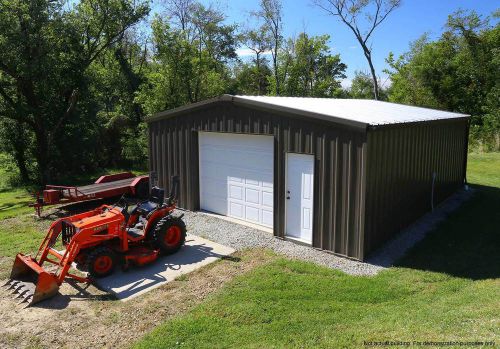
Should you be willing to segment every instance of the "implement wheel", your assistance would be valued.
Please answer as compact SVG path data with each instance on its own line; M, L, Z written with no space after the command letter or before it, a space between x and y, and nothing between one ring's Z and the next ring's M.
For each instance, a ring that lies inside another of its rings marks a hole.
M166 217L161 220L157 224L155 232L156 238L156 244L160 249L163 254L167 255L172 254L176 252L184 245L186 236L186 228L185 224L182 220L177 218Z
M92 277L97 278L104 277L112 274L116 266L116 256L114 252L110 249L106 247L98 247L91 251L88 255L86 259L86 269Z

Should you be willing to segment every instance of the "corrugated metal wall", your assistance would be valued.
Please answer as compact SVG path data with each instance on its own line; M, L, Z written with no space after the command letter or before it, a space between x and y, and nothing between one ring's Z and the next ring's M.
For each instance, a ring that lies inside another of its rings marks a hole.
M467 119L454 119L450 120L377 127L368 131L368 152L366 194L365 233L365 254L373 250L400 230L413 222L431 209L432 177L436 172L434 199L436 205L463 185L465 176L464 162L466 157L465 148L468 136Z
M199 209L198 148L198 131L229 132L237 133L274 135L275 140L274 197L274 231L277 236L284 237L285 213L285 152L306 153L316 155L315 176L313 246L357 259L363 259L364 199L364 175L366 159L366 132L339 125L308 119L282 115L235 105L229 102L219 102L170 118L150 122L150 170L157 173L160 186L168 188L170 175L179 174L181 179L179 206L192 210Z

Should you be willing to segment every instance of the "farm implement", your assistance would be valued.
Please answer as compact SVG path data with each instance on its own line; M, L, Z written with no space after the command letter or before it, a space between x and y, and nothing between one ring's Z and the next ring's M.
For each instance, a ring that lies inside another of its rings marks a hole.
M146 198L149 178L148 176L135 176L133 173L127 172L102 176L93 184L82 186L71 186L47 185L41 196L39 192L36 195L36 201L29 205L35 208L36 214L40 216L42 208L49 205L61 204L98 199L103 199L117 197L125 194L139 197L144 195Z
M15 259L9 280L5 285L10 289L29 306L55 295L66 277L80 282L91 283L93 279L110 275L119 264L124 270L133 265L141 266L153 262L162 254L167 255L177 252L185 242L186 228L181 216L177 217L173 215L178 189L178 178L174 178L171 192L168 198L164 200L164 191L156 187L152 189L150 199L129 207L128 202L123 198L114 206L104 205L87 212L56 220L50 227L35 256L18 254ZM70 271L72 267L81 271L80 276ZM60 238L63 251L56 249Z

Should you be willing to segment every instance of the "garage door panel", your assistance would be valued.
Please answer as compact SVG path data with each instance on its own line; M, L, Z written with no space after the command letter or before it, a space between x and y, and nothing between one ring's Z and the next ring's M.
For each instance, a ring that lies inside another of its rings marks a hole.
M255 186L259 186L260 182L255 180L247 179L245 179L245 184L247 184Z
M272 137L247 135L200 132L199 143L200 149L199 153L200 163L200 208L271 227L273 226L273 153L274 141ZM208 202L211 195L215 195L217 199L215 203Z
M272 170L268 171L260 170L256 170L252 168L236 167L236 165L204 161L200 161L200 168L204 169L202 177L221 178L221 174L225 174L228 180L240 182L245 182L248 184L257 185L261 185L268 187L272 187L273 174ZM249 175L251 175L251 179L247 179Z
M232 199L243 200L243 189L241 186L231 185L229 187L229 198Z
M242 157L242 156L246 159L246 163L239 163L235 161L235 165L236 164L243 169L252 171L256 169L262 168L266 168L273 160L273 156L266 155L261 152L248 152L232 150L222 146L218 147L208 147L199 152L205 162L210 162L222 166L227 165L226 159L238 159ZM224 154L224 158L220 158L220 154Z
M272 210L264 210L266 209L262 210L262 224L265 225L269 226L273 226L273 214Z
M235 217L243 219L245 218L244 215L244 205L233 201L232 201L230 202L229 203L229 215Z
M252 136L236 134L226 133L203 132L203 137L206 142L202 144L205 145L212 146L217 145L226 146L230 146L236 149L240 149L259 150L266 151L268 148L267 144L257 142L250 137L264 137L262 136Z
M274 183L270 182L263 181L262 184L263 187L266 188L270 188L272 191L273 185L273 184Z
M238 183L243 183L244 181L244 179L240 177L238 177L228 176L227 179L228 181Z
M227 196L226 181L215 178L210 178L205 176L201 178L203 184L204 183L205 184L200 191L204 191L211 192L216 195L221 195L225 198ZM216 191L211 190L210 188L214 188L215 187L220 188L220 190Z
M246 205L245 208L246 212L245 210L246 215L245 216L246 220L247 220L258 223L260 222L259 215L259 209L258 208Z
M225 198L209 197L204 203L203 209L212 212L216 212L220 214L226 215L228 214L227 209L227 201Z
M251 188L246 188L245 193L245 200L246 202L256 204L260 204L260 200L259 198L260 194L259 190L258 190Z
M227 196L222 193L214 193L210 191L206 190L204 190L200 192L201 199L202 197L205 202L205 203L209 203L215 200L219 200L225 202L227 201Z
M273 208L273 193L271 192L262 192L262 205L268 208Z

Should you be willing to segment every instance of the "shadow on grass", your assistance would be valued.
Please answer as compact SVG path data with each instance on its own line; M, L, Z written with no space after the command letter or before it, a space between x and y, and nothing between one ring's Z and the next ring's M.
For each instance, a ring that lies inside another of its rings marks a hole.
M73 287L77 292L76 294L66 295L58 292L54 297L44 300L39 303L34 304L32 307L36 308L51 309L51 310L58 309L60 310L68 307L71 301L86 301L90 300L101 301L115 301L116 297L111 294L100 294L96 295L91 293L87 290L90 285L77 282L75 280L67 279L66 283Z
M444 273L454 276L475 280L479 280L500 277L500 188L481 186L473 186L477 191L476 196L450 215L449 219L440 224L436 230L432 232L420 243L410 250L408 254L399 261L395 266Z

